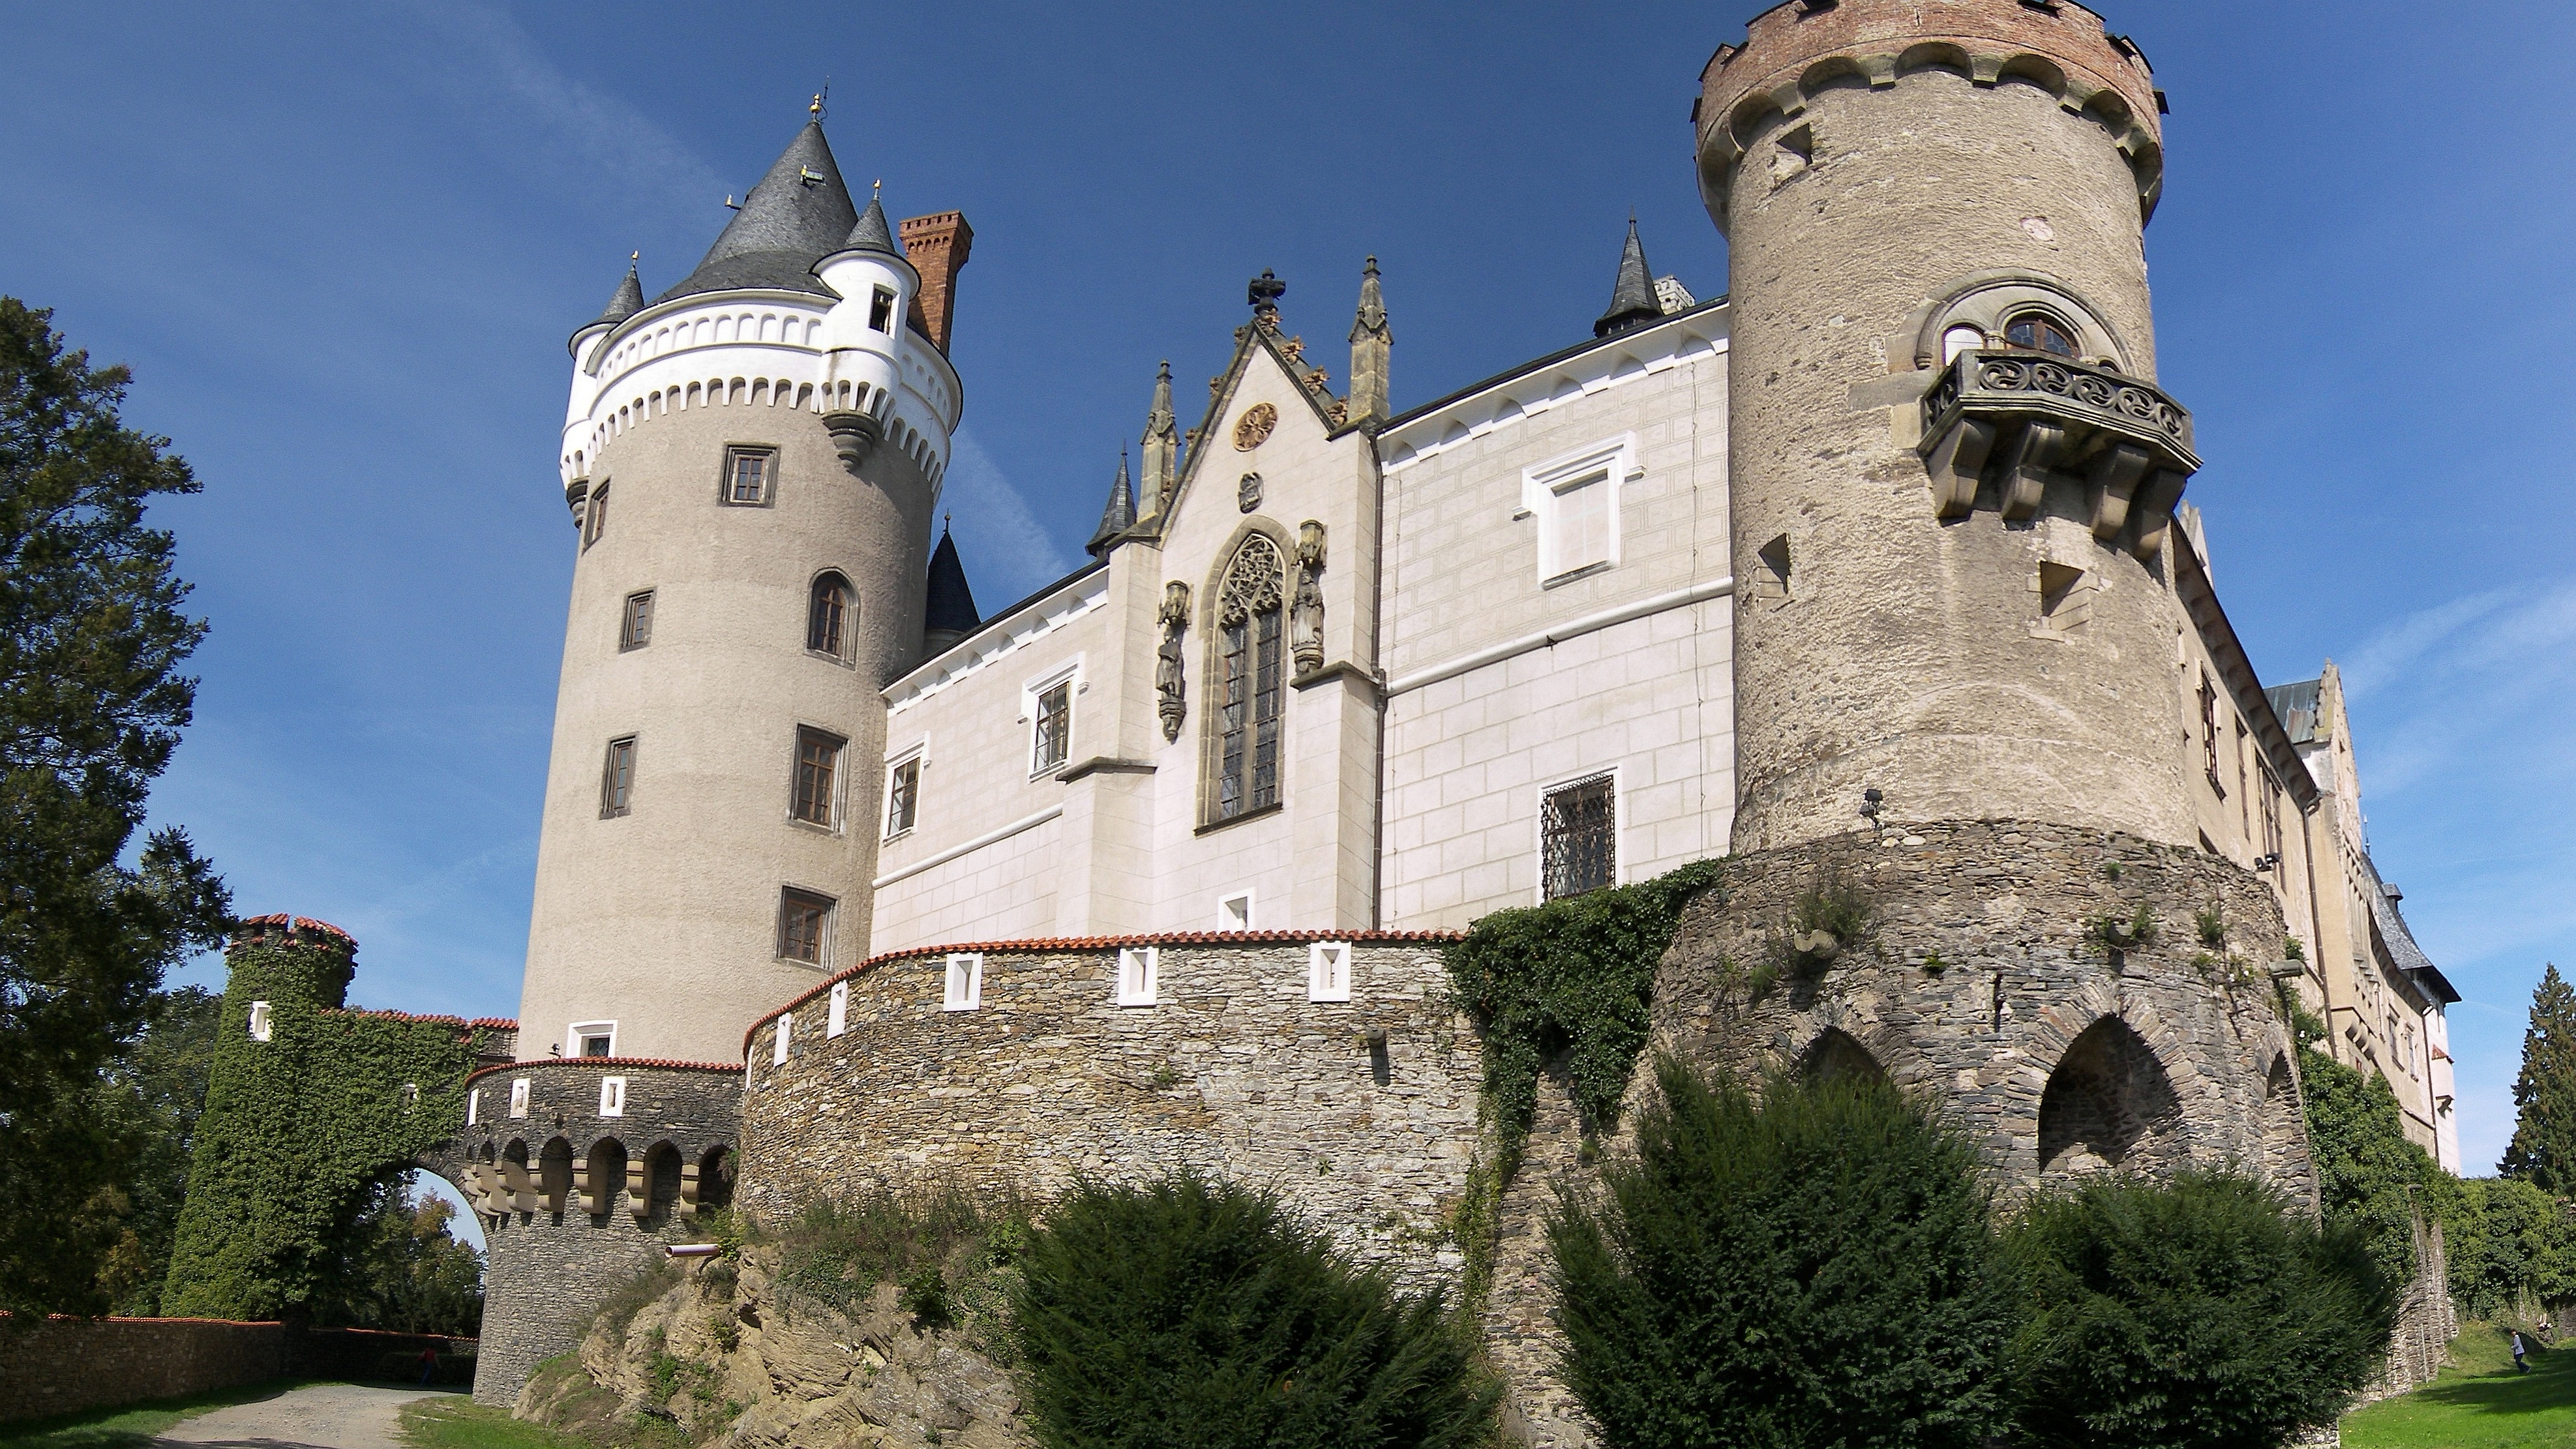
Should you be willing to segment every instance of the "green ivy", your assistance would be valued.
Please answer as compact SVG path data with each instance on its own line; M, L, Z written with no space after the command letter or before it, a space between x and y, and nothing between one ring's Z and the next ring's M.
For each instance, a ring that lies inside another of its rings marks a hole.
M217 1045L161 1310L166 1315L251 1320L306 1316L317 1301L329 1299L357 1254L356 1236L371 1187L452 1137L463 1122L464 1078L473 1069L480 1033L452 1019L421 1019L341 1010L353 968L347 938L307 930L238 943L231 952ZM252 1002L270 1003L271 1040L250 1038Z
M1534 1115L1537 1077L1548 1060L1567 1056L1576 1106L1596 1124L1611 1124L1649 1030L1654 977L1688 900L1717 883L1720 863L1703 860L1645 882L1485 916L1445 954L1455 998L1482 1028L1485 1094L1494 1111L1501 1179L1507 1179L1518 1163Z

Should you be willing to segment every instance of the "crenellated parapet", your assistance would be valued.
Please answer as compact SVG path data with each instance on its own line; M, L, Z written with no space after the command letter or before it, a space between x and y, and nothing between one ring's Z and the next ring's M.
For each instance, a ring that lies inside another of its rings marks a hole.
M1724 198L1750 148L1776 115L1794 123L1814 96L1830 88L1892 89L1901 75L1928 68L1955 71L1983 88L2018 82L2046 90L2067 113L2088 118L2106 130L2134 173L2141 216L2151 215L2161 190L2163 159L2159 114L2164 104L2142 52L2127 38L2108 34L2099 15L2069 0L2010 3L1980 0L1789 0L1752 19L1745 44L1720 46L1702 73L1702 95L1694 106L1703 193L1722 231L1729 225Z

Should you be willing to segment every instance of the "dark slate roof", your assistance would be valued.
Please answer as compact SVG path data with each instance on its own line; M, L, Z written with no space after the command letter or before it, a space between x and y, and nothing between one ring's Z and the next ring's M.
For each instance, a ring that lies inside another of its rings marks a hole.
M2462 999L2413 938L2396 904L2402 893L2380 880L2374 863L2365 854L2365 866L2371 871L2368 892L2374 923L2395 964L2427 994L2447 1005Z
M644 305L637 262L630 260L630 266L605 310L598 318L585 326L613 325L640 311Z
M765 289L831 295L810 270L823 255L841 249L860 219L818 122L809 122L754 188L696 269L656 301L722 290Z
M928 566L924 625L926 631L953 631L961 634L973 632L981 624L952 534L943 527L943 533Z
M2322 678L2269 687L2264 692L2293 744L2302 746L2318 740L2318 715Z
M1122 448L1118 468L1100 524L1094 535L1086 545L1086 551L1096 558L1105 554L1113 540L1133 526L1137 516L1126 454Z
M901 257L905 254L895 240L880 199L872 196L871 202L837 250L873 251Z
M1609 309L1596 321L1594 328L1596 339L1661 319L1664 315L1642 247L1633 216L1629 223Z

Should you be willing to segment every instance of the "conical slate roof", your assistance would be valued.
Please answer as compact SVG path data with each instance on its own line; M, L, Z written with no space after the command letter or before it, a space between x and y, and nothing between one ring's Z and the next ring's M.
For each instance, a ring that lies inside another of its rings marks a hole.
M823 255L841 249L860 219L818 121L808 123L746 197L741 207L694 271L655 301L743 287L830 295L810 269Z
M616 324L640 311L644 305L637 262L631 259L630 266L606 308L601 315L585 327Z
M1652 276L1643 252L1633 215L1629 224L1610 307L1595 323L1595 337L1603 337L1657 320L1663 315Z
M924 624L925 632L945 631L959 634L972 633L981 622L951 533L944 526L942 537L930 561L927 576Z
M905 254L896 242L880 200L873 196L870 203L837 250L875 251L900 257Z
M1100 525L1085 549L1095 557L1103 556L1116 538L1133 526L1137 518L1126 453L1122 447L1119 465Z

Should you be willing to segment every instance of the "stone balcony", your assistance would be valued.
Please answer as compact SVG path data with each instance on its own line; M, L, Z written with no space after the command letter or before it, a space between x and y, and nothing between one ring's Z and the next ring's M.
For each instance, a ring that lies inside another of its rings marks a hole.
M2137 552L2150 557L2161 549L2165 525L2199 459L2193 451L2191 414L2148 382L2039 351L1978 349L1961 353L1923 399L1924 427L1920 449L1927 461L1938 517L1956 519L1973 511L1982 479L1997 477L2003 517L2019 521L2037 513L2051 475L2067 475L2085 486L2092 532L2099 541L2112 544L2135 517Z

